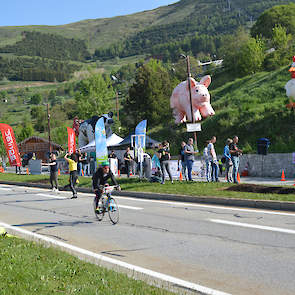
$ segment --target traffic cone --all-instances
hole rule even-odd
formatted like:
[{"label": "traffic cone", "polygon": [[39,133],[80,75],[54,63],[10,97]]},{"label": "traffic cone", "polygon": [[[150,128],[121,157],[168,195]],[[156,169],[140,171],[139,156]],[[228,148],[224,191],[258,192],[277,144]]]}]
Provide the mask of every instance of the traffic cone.
[{"label": "traffic cone", "polygon": [[239,184],[240,182],[240,175],[238,171],[237,176],[237,180]]},{"label": "traffic cone", "polygon": [[182,172],[180,170],[179,180],[182,181],[183,179]]},{"label": "traffic cone", "polygon": [[247,162],[243,171],[242,170],[241,176],[245,177],[248,176],[248,162]]},{"label": "traffic cone", "polygon": [[285,177],[284,170],[282,170],[281,181],[286,181]]},{"label": "traffic cone", "polygon": [[58,176],[62,175],[60,173],[60,169],[58,169]]}]

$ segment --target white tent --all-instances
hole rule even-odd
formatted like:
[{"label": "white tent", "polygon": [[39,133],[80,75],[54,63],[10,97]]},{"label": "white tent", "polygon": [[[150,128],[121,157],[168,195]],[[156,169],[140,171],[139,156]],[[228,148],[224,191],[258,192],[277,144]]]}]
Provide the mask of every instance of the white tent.
[{"label": "white tent", "polygon": [[[107,146],[113,146],[117,145],[124,140],[124,139],[113,133],[108,139],[107,137]],[[82,153],[87,152],[95,151],[95,140],[93,140],[93,141],[86,145],[80,148],[80,150]]]}]

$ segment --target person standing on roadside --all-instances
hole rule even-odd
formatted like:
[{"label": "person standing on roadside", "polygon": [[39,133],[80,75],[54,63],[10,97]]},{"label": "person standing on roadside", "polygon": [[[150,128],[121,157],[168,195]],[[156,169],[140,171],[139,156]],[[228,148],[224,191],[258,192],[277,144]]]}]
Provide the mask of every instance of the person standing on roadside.
[{"label": "person standing on roadside", "polygon": [[130,148],[128,146],[124,155],[125,166],[128,179],[130,176],[130,172],[132,168],[133,162],[133,158],[130,152]]},{"label": "person standing on roadside", "polygon": [[239,156],[242,155],[242,150],[239,149],[237,145],[239,140],[238,136],[234,136],[233,138],[233,142],[229,145],[229,149],[230,151],[231,157],[233,164],[233,179],[234,183],[238,183],[238,176],[237,178],[239,167]]},{"label": "person standing on roadside", "polygon": [[227,182],[229,182],[229,183],[233,182],[232,174],[233,172],[233,163],[232,161],[230,152],[229,148],[230,144],[234,141],[233,140],[229,138],[226,140],[226,144],[224,148],[224,153],[226,169],[226,174]]},{"label": "person standing on roadside", "polygon": [[182,171],[181,169],[182,174],[186,181],[188,180],[186,170],[187,170],[185,158],[185,149],[186,143],[184,141],[181,143],[181,147],[179,151],[178,164],[178,172],[179,170],[179,162],[181,162],[181,167]]},{"label": "person standing on roadside", "polygon": [[217,157],[214,145],[215,142],[216,144],[216,136],[213,136],[210,141],[208,145],[208,151],[209,159],[211,164],[212,170],[212,181],[219,182],[218,175],[219,166],[218,165]]},{"label": "person standing on roadside", "polygon": [[74,199],[77,198],[76,184],[78,179],[77,168],[78,161],[78,157],[76,153],[69,155],[69,153],[66,153],[64,157],[67,162],[68,160],[69,166],[70,178],[70,182],[69,186],[73,194],[72,198],[70,199]]},{"label": "person standing on roadside", "polygon": [[195,152],[193,144],[193,138],[189,138],[188,141],[188,142],[185,147],[185,154],[186,164],[188,172],[188,180],[191,181],[192,181],[192,169],[194,161],[194,155],[198,152]]},{"label": "person standing on roadside", "polygon": [[209,160],[208,149],[208,145],[210,142],[210,140],[207,140],[206,143],[205,147],[203,151],[203,154],[205,162],[206,168],[205,166],[206,172],[206,176],[207,182],[210,182],[211,180],[211,165]]},{"label": "person standing on roadside", "polygon": [[170,169],[170,164],[169,162],[171,157],[170,152],[169,144],[168,141],[164,141],[163,140],[161,149],[158,150],[158,156],[160,161],[162,176],[162,182],[160,183],[164,184],[165,182],[165,171],[166,169],[167,173],[169,176],[171,183],[173,183],[173,180],[172,175]]},{"label": "person standing on roadside", "polygon": [[56,156],[53,152],[52,154],[51,152],[50,159],[49,163],[42,163],[42,166],[49,166],[50,168],[50,178],[51,190],[54,191],[58,191],[58,165],[56,160]]}]

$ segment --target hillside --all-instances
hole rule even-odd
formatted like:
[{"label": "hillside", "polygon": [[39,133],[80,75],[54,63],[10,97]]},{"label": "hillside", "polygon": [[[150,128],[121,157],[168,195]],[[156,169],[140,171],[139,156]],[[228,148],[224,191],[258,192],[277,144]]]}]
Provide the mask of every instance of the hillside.
[{"label": "hillside", "polygon": [[[290,152],[294,151],[295,139],[294,111],[285,107],[289,100],[286,95],[284,87],[290,77],[288,70],[290,66],[271,72],[262,72],[230,82],[212,91],[209,89],[211,96],[211,103],[216,113],[214,116],[206,119],[202,122],[202,131],[197,133],[198,137],[198,146],[199,150],[203,150],[206,140],[210,139],[214,134],[217,138],[216,146],[218,154],[222,153],[227,137],[231,138],[235,135],[239,135],[241,148],[246,152],[256,152],[257,139],[264,137],[269,138],[271,142],[269,152]],[[152,130],[151,136],[161,140],[170,139],[172,149],[175,154],[181,141],[188,138],[193,133],[187,134],[184,126],[180,126],[176,127],[174,123],[169,123],[169,126],[164,126],[158,127]]]},{"label": "hillside", "polygon": [[[125,47],[129,44],[132,53],[141,54],[140,50],[150,49],[152,46],[171,41],[183,39],[186,36],[190,36],[196,33],[212,35],[227,33],[231,32],[241,25],[249,27],[265,9],[269,8],[275,5],[291,3],[295,1],[275,0],[254,1],[252,0],[231,0],[230,3],[225,0],[182,0],[177,3],[152,10],[129,15],[100,19],[91,19],[61,26],[32,26],[0,27],[0,47],[13,44],[22,39],[21,34],[24,31],[38,31],[43,33],[60,35],[67,38],[72,38],[84,40],[91,53],[98,49],[107,48],[111,45],[120,42],[129,42],[124,44]],[[135,43],[144,44],[138,48],[134,47]]]}]

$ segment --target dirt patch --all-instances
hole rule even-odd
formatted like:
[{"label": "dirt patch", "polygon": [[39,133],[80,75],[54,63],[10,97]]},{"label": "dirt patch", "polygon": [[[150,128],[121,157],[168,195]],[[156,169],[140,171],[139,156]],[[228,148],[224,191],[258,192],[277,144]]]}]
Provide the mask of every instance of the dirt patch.
[{"label": "dirt patch", "polygon": [[233,186],[227,188],[227,190],[232,191],[246,192],[255,193],[270,194],[268,193],[275,194],[295,194],[295,188],[289,187],[288,187],[269,186],[250,184],[241,184]]}]

